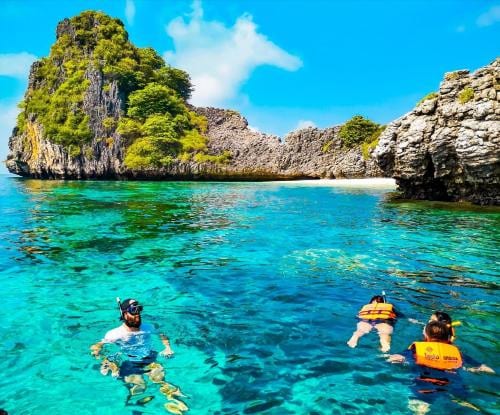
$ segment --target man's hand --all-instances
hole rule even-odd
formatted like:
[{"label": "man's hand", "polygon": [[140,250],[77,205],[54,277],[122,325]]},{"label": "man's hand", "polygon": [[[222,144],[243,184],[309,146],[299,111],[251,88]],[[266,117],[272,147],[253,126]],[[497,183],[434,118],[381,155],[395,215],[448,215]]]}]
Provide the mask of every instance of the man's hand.
[{"label": "man's hand", "polygon": [[96,359],[99,359],[101,357],[100,354],[101,351],[103,346],[103,343],[99,342],[90,347],[91,353]]},{"label": "man's hand", "polygon": [[391,354],[386,361],[392,363],[404,363],[406,359],[405,358],[403,355],[399,354]]},{"label": "man's hand", "polygon": [[174,353],[171,348],[169,340],[167,336],[163,334],[160,334],[159,336],[165,348],[164,349],[164,350],[159,353],[160,356],[168,358],[172,357]]},{"label": "man's hand", "polygon": [[174,353],[170,347],[171,346],[166,346],[164,350],[159,353],[160,356],[168,358],[172,357]]},{"label": "man's hand", "polygon": [[466,368],[467,371],[475,373],[480,372],[489,373],[494,374],[495,372],[493,369],[488,366],[484,364],[482,364],[478,367],[468,368]]}]

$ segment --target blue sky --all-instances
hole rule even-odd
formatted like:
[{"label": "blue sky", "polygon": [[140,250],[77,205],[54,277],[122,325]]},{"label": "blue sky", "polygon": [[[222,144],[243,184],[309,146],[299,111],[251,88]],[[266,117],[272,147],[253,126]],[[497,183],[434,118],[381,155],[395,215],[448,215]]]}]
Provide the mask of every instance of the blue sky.
[{"label": "blue sky", "polygon": [[500,56],[500,1],[442,0],[416,1],[250,0],[175,1],[107,0],[37,1],[3,0],[0,15],[0,159],[6,159],[8,137],[15,122],[16,106],[26,87],[29,65],[33,60],[47,55],[54,40],[57,22],[87,9],[100,10],[123,20],[133,43],[139,47],[152,46],[171,64],[188,70],[196,87],[192,100],[193,104],[237,109],[246,117],[253,128],[282,136],[301,126],[314,125],[322,128],[342,123],[353,115],[361,114],[381,123],[386,123],[409,111],[422,96],[438,88],[444,72],[460,69],[475,70]]}]

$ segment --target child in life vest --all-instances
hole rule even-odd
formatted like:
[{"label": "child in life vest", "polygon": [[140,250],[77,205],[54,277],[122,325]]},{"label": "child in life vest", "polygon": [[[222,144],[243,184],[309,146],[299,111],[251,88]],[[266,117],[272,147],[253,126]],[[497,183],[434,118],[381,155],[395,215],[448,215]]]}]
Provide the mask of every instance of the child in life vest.
[{"label": "child in life vest", "polygon": [[[412,359],[421,370],[417,381],[424,382],[438,386],[446,386],[450,381],[450,374],[454,374],[460,368],[473,372],[483,372],[494,373],[493,369],[483,364],[477,367],[464,368],[464,364],[473,365],[478,365],[478,362],[471,358],[462,354],[456,345],[451,344],[450,340],[452,336],[451,331],[451,326],[441,321],[432,320],[426,325],[424,331],[424,341],[416,342],[412,343],[408,349],[404,354],[398,354],[390,355],[388,361],[392,363],[402,363]],[[427,393],[432,392],[435,390],[421,390],[420,393]]]},{"label": "child in life vest", "polygon": [[[413,370],[417,373],[412,388],[414,395],[409,401],[408,406],[413,413],[421,415],[429,412],[431,404],[440,392],[450,394],[454,403],[480,411],[472,404],[463,399],[467,397],[466,389],[457,371],[461,368],[470,372],[480,372],[495,373],[492,369],[461,353],[458,347],[452,344],[452,331],[451,318],[447,314],[443,317],[440,312],[435,312],[424,329],[424,341],[415,342],[402,354],[390,355],[387,361],[393,363],[403,363],[409,361],[414,361]],[[463,367],[466,363],[469,367]]]},{"label": "child in life vest", "polygon": [[393,305],[386,302],[384,296],[376,295],[370,300],[369,304],[364,305],[359,312],[357,316],[359,320],[356,329],[347,343],[350,348],[356,348],[359,338],[375,329],[376,329],[379,335],[381,350],[383,352],[387,352],[390,350],[391,338],[393,332],[393,328],[397,317],[402,315],[397,313]]}]

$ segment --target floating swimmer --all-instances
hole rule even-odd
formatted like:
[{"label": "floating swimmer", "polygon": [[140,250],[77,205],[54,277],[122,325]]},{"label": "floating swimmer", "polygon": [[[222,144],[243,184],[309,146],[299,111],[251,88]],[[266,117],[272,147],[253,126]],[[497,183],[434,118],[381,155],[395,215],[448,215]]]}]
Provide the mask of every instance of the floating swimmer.
[{"label": "floating swimmer", "polygon": [[375,328],[379,334],[380,344],[380,348],[382,352],[387,352],[390,350],[391,338],[397,317],[402,317],[401,313],[397,312],[394,306],[386,301],[385,292],[382,292],[382,295],[377,295],[371,298],[370,302],[362,307],[357,316],[358,320],[357,329],[352,335],[347,343],[349,347],[354,348],[357,346],[359,338],[373,330]]},{"label": "floating swimmer", "polygon": [[[127,299],[122,302],[117,298],[120,315],[120,319],[124,323],[113,330],[108,331],[102,340],[91,346],[91,354],[99,359],[104,357],[100,370],[102,374],[107,375],[110,371],[112,376],[122,379],[129,390],[128,402],[131,397],[145,392],[147,387],[144,377],[145,374],[153,383],[164,385],[165,371],[162,365],[156,361],[157,355],[171,357],[173,354],[168,337],[160,332],[159,337],[165,349],[158,353],[152,349],[152,337],[155,332],[154,326],[142,322],[141,314],[143,307],[137,300]],[[101,352],[105,344],[115,344],[121,348],[121,355],[126,358],[121,363],[107,357],[102,356]],[[136,402],[144,404],[150,401],[144,398]]]},{"label": "floating swimmer", "polygon": [[[416,342],[412,343],[404,354],[394,354],[389,356],[388,362],[395,363],[403,363],[407,361],[413,361],[419,374],[415,379],[415,384],[417,388],[416,393],[419,397],[420,402],[425,406],[425,401],[421,401],[421,398],[437,392],[447,392],[450,388],[458,389],[460,381],[457,371],[463,369],[472,372],[481,372],[494,373],[493,369],[483,364],[478,366],[479,362],[461,353],[458,347],[450,343],[451,333],[451,325],[441,321],[432,320],[425,326],[424,333],[424,341]],[[477,366],[475,367],[465,367],[465,365]],[[460,400],[462,406],[466,401]]]}]

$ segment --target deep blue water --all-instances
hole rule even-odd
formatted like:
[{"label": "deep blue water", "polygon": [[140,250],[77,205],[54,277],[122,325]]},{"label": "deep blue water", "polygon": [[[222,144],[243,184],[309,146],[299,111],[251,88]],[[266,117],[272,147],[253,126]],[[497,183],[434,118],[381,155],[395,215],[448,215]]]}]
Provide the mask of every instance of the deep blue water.
[{"label": "deep blue water", "polygon": [[[414,391],[411,367],[388,364],[379,350],[375,333],[364,336],[355,350],[345,345],[355,327],[357,310],[382,289],[407,317],[424,322],[435,308],[444,310],[463,323],[458,329],[457,345],[467,354],[499,371],[499,278],[500,211],[417,203],[393,203],[384,189],[347,189],[298,183],[67,182],[26,180],[0,175],[0,332],[0,406],[13,414],[163,414],[166,400],[152,384],[147,391],[156,398],[143,407],[125,406],[127,390],[120,381],[102,375],[88,348],[119,323],[115,296],[137,298],[145,305],[144,318],[169,334],[176,357],[164,361],[167,381],[180,387],[191,414],[406,414]],[[499,376],[462,372],[463,391],[457,397],[444,393],[433,396],[431,414],[463,414],[479,412],[463,405],[465,400],[485,413],[498,413]],[[422,326],[403,319],[396,325],[391,352],[401,352],[413,341],[421,338]]]}]

